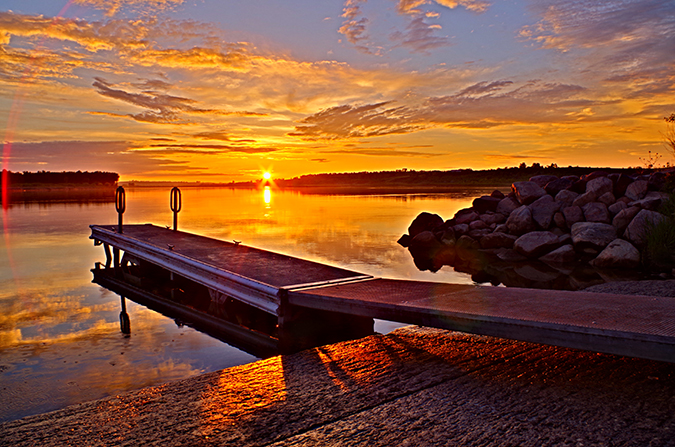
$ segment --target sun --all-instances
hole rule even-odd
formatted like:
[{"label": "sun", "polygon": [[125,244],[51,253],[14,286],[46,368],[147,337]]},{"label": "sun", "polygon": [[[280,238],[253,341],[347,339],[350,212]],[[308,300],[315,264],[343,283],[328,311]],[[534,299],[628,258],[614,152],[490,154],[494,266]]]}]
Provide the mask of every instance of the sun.
[{"label": "sun", "polygon": [[264,172],[263,175],[264,180],[270,180],[271,178],[271,173],[269,172]]}]

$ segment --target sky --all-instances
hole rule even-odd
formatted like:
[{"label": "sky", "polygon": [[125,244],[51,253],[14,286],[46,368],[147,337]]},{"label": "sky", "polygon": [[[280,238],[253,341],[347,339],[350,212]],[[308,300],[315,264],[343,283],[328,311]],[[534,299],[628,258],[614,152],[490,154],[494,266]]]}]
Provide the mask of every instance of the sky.
[{"label": "sky", "polygon": [[411,169],[420,170],[483,169],[527,164],[620,167],[638,166],[655,153],[663,155],[661,162],[675,161],[664,146],[665,118],[675,111],[675,2],[671,0],[321,0],[3,0],[0,6],[0,125],[3,130],[2,168],[14,171],[117,171],[123,180],[154,180],[220,182],[256,180],[267,170],[279,179],[314,173]]}]

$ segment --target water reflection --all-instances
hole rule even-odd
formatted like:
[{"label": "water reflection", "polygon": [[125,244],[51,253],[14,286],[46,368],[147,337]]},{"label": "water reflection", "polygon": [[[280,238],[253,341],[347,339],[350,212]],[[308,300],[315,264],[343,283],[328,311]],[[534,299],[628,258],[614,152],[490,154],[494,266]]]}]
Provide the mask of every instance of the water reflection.
[{"label": "water reflection", "polygon": [[[256,358],[127,299],[122,310],[119,296],[91,283],[91,267],[97,262],[105,262],[104,251],[89,240],[89,224],[115,224],[117,220],[113,202],[84,204],[68,203],[45,205],[32,203],[10,207],[3,215],[4,236],[0,241],[0,382],[0,421],[63,407],[67,405],[251,361]],[[450,270],[434,273],[417,271],[406,252],[394,243],[421,210],[447,215],[467,206],[472,198],[482,192],[431,195],[325,196],[282,191],[183,188],[182,230],[228,240],[241,240],[245,244],[380,276],[471,284],[470,275]],[[125,222],[171,226],[173,217],[167,202],[169,189],[128,188]],[[128,315],[130,337],[124,333],[120,311]]]}]

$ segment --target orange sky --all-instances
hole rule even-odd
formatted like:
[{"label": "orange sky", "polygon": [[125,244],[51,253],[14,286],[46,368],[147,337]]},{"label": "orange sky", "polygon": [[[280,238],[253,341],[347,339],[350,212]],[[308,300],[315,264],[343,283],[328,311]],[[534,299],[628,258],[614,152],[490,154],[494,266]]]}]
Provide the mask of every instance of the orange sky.
[{"label": "orange sky", "polygon": [[311,173],[368,170],[486,168],[532,163],[623,167],[641,165],[650,150],[664,155],[661,161],[675,161],[663,146],[664,117],[675,111],[675,4],[670,0],[624,1],[356,0],[318,2],[311,0],[101,0],[41,1],[5,0],[0,8],[0,114],[4,128],[3,167],[12,170],[107,170],[121,173],[123,180],[242,181],[260,178],[264,169],[279,178]]}]

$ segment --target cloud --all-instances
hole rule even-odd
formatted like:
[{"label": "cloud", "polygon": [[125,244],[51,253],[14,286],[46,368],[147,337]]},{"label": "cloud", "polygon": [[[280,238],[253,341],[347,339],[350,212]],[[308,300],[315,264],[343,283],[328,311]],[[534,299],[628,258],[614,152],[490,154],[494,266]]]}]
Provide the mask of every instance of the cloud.
[{"label": "cloud", "polygon": [[251,146],[247,147],[221,145],[186,144],[151,144],[147,147],[156,148],[163,148],[161,149],[135,149],[146,154],[170,154],[187,153],[192,154],[215,155],[237,152],[237,153],[258,154],[270,153],[278,149],[267,147],[255,147]]},{"label": "cloud", "polygon": [[82,6],[88,6],[105,11],[106,16],[113,16],[122,9],[132,9],[136,11],[148,13],[155,13],[169,9],[182,4],[185,0],[73,0],[73,3]]},{"label": "cloud", "polygon": [[404,31],[398,31],[391,34],[390,38],[395,41],[399,41],[402,46],[408,47],[415,51],[422,52],[428,52],[432,49],[451,45],[450,39],[445,36],[439,36],[433,35],[438,26],[425,22],[423,15],[419,15],[412,18]]},{"label": "cloud", "polygon": [[517,124],[529,125],[556,122],[570,122],[595,119],[601,120],[608,117],[596,117],[588,113],[575,113],[604,103],[583,98],[584,88],[577,85],[532,81],[516,87],[513,81],[502,80],[472,84],[453,95],[426,98],[417,104],[394,107],[392,101],[361,105],[345,105],[328,108],[301,120],[289,135],[309,140],[362,138],[394,134],[405,134],[435,127],[486,128]]},{"label": "cloud", "polygon": [[141,93],[132,93],[119,89],[112,88],[112,84],[101,78],[97,77],[93,85],[100,95],[125,102],[142,108],[151,109],[140,113],[124,115],[102,112],[111,116],[128,116],[137,121],[164,124],[173,124],[188,123],[182,118],[182,114],[203,114],[249,116],[265,116],[260,113],[239,111],[233,112],[228,112],[216,109],[206,109],[193,106],[198,102],[188,98],[180,97],[149,91]]},{"label": "cloud", "polygon": [[357,50],[369,54],[373,54],[373,52],[366,44],[369,37],[366,31],[366,27],[369,21],[366,17],[361,17],[362,12],[360,6],[366,0],[347,0],[344,5],[342,15],[345,19],[337,32],[344,35],[350,43],[354,44]]},{"label": "cloud", "polygon": [[641,0],[601,1],[574,0],[563,2],[548,0],[535,3],[532,9],[542,17],[537,24],[524,27],[520,30],[521,37],[537,42],[544,48],[578,54],[578,60],[586,64],[586,69],[610,84],[615,90],[617,86],[629,86],[631,91],[624,94],[630,96],[646,96],[675,92],[675,75],[672,69],[675,59],[675,9],[671,0]]}]

